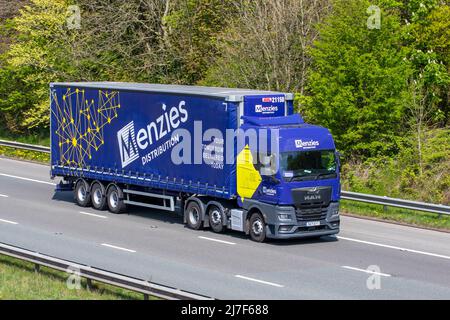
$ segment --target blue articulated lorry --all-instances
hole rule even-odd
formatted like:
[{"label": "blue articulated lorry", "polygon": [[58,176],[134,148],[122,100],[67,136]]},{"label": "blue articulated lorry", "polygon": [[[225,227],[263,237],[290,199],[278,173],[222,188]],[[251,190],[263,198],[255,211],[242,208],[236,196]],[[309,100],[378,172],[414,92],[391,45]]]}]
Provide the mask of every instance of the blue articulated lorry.
[{"label": "blue articulated lorry", "polygon": [[293,94],[268,91],[192,86],[105,82],[50,83],[51,117],[51,178],[62,177],[56,191],[73,191],[75,202],[81,206],[118,213],[125,212],[128,206],[133,205],[174,212],[180,208],[184,223],[191,229],[209,228],[216,233],[229,229],[245,232],[255,241],[261,242],[268,238],[280,239],[323,236],[339,233],[340,168],[339,159],[332,136],[326,128],[305,123],[300,115],[293,112]]}]

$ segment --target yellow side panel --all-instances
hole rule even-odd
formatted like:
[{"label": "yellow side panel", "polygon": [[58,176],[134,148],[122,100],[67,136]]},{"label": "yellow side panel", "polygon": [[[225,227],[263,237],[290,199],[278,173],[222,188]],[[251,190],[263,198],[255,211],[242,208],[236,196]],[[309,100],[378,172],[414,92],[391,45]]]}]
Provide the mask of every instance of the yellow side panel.
[{"label": "yellow side panel", "polygon": [[244,200],[244,198],[251,198],[255,192],[262,180],[262,179],[259,173],[254,167],[253,162],[253,157],[247,144],[244,149],[238,154],[237,159],[237,191],[239,196]]}]

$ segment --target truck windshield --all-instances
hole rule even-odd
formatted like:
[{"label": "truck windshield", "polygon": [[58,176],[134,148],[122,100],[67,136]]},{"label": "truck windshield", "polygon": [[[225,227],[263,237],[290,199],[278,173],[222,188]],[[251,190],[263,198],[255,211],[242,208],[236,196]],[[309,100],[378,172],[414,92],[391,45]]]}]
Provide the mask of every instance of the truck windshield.
[{"label": "truck windshield", "polygon": [[292,181],[308,180],[323,179],[327,179],[336,177],[336,159],[334,150],[316,150],[314,151],[300,151],[284,152],[280,154],[280,166],[281,174],[284,180],[289,182]]}]

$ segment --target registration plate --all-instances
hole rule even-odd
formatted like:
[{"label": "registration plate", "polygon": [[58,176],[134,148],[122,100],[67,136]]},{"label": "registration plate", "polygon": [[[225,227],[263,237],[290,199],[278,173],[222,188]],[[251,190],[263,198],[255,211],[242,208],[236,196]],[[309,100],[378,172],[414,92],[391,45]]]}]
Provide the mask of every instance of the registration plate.
[{"label": "registration plate", "polygon": [[306,226],[309,227],[318,226],[320,225],[320,221],[308,221],[310,222],[306,222]]}]

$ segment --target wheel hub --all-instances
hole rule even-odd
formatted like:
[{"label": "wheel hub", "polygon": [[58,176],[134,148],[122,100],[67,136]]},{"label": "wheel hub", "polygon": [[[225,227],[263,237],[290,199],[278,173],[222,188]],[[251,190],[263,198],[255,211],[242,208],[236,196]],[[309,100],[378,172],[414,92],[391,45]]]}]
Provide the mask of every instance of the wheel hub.
[{"label": "wheel hub", "polygon": [[94,200],[97,205],[101,203],[102,195],[101,191],[100,189],[96,189],[94,193]]},{"label": "wheel hub", "polygon": [[82,202],[84,202],[86,198],[86,188],[83,184],[78,190],[78,199]]},{"label": "wheel hub", "polygon": [[218,210],[214,210],[211,214],[211,216],[212,222],[216,225],[220,224],[222,221],[221,215],[219,211]]},{"label": "wheel hub", "polygon": [[192,208],[190,211],[189,216],[190,221],[193,225],[197,224],[197,223],[199,219],[199,214],[197,209],[196,208]]},{"label": "wheel hub", "polygon": [[261,220],[257,219],[259,220],[255,220],[252,225],[252,229],[254,233],[254,234],[258,235],[262,233],[263,229],[263,225],[261,221]]},{"label": "wheel hub", "polygon": [[118,195],[116,191],[112,191],[114,192],[111,192],[110,199],[109,199],[111,207],[116,208],[118,205]]}]

